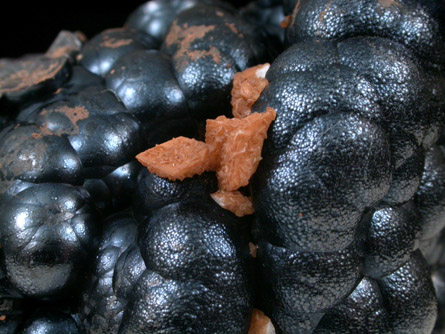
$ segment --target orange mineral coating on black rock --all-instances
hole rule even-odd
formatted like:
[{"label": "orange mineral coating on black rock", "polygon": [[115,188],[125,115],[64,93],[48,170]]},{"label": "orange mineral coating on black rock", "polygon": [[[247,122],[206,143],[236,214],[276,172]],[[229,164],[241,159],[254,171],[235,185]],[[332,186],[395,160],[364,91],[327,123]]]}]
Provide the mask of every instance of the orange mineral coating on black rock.
[{"label": "orange mineral coating on black rock", "polygon": [[212,57],[213,61],[218,64],[221,62],[221,53],[216,47],[210,46],[208,50],[190,50],[190,47],[193,42],[204,38],[207,34],[215,29],[215,25],[209,25],[189,26],[186,24],[179,26],[175,20],[171,25],[170,31],[165,40],[166,46],[169,47],[176,43],[178,44],[178,51],[174,53],[173,59],[178,65],[179,69],[184,70],[188,65],[191,62],[197,61],[199,59],[207,56]]},{"label": "orange mineral coating on black rock", "polygon": [[66,61],[65,57],[57,58],[50,58],[41,56],[37,58],[37,56],[31,59],[15,60],[5,63],[8,66],[2,66],[5,70],[0,75],[0,94],[16,92],[38,84],[47,80],[54,78],[64,66]]},{"label": "orange mineral coating on black rock", "polygon": [[99,45],[101,46],[109,48],[116,48],[128,45],[134,42],[133,41],[132,39],[121,39],[121,40],[113,38],[108,38],[110,39],[107,39],[102,43]]},{"label": "orange mineral coating on black rock", "polygon": [[[55,135],[59,136],[64,135],[75,135],[79,134],[79,126],[77,123],[82,120],[89,118],[89,111],[83,106],[70,107],[68,106],[61,106],[51,111],[52,112],[56,112],[62,114],[69,119],[71,126],[70,128],[65,128],[61,127],[56,129],[50,129],[45,121],[40,128],[41,135]],[[50,112],[46,109],[42,109],[41,116],[45,116]]]}]

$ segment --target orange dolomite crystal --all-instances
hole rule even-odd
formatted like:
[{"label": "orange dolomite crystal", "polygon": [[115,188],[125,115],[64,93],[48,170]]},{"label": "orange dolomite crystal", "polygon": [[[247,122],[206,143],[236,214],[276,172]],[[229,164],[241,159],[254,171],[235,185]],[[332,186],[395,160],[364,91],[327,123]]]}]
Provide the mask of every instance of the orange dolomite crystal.
[{"label": "orange dolomite crystal", "polygon": [[252,315],[250,328],[248,334],[274,334],[276,333],[273,325],[271,321],[262,311],[255,309],[254,308]]},{"label": "orange dolomite crystal", "polygon": [[267,111],[263,113],[255,113],[239,120],[240,124],[228,135],[222,147],[220,158],[220,165],[216,172],[220,189],[227,191],[233,191],[247,185],[251,177],[255,172],[261,159],[261,154],[264,141],[267,137],[267,131],[272,121],[276,118],[276,114],[273,108],[267,108]]},{"label": "orange dolomite crystal", "polygon": [[211,166],[211,170],[216,171],[219,166],[221,158],[221,154],[224,144],[229,136],[230,136],[241,123],[241,120],[235,119],[230,119],[225,116],[220,116],[213,120],[210,119],[206,121],[206,127],[205,142],[209,145],[210,153]]},{"label": "orange dolomite crystal", "polygon": [[210,196],[221,206],[239,216],[253,214],[254,210],[251,199],[241,194],[238,189],[247,185],[250,179],[255,172],[261,160],[261,154],[264,141],[267,137],[267,132],[271,122],[277,117],[274,108],[267,107],[265,112],[251,114],[251,108],[269,82],[265,77],[270,65],[266,63],[248,69],[235,75],[232,92],[232,112],[235,118],[230,119],[224,116],[220,116],[213,120],[207,120],[206,127],[205,142],[183,137],[176,138],[143,152],[136,156],[137,160],[148,169],[151,173],[173,181],[180,180],[208,171],[215,171],[216,173],[220,190]]},{"label": "orange dolomite crystal", "polygon": [[259,65],[249,68],[244,71],[235,74],[233,82],[233,87],[231,92],[232,98],[231,102],[232,106],[232,113],[235,118],[243,118],[251,113],[251,108],[257,100],[269,82],[265,77],[270,66],[267,62],[266,64]]},{"label": "orange dolomite crystal", "polygon": [[238,191],[234,191],[230,192],[222,191],[221,190],[211,194],[212,199],[220,206],[225,209],[230,211],[239,217],[252,214],[254,213],[254,210],[252,202],[250,198],[245,196]]},{"label": "orange dolomite crystal", "polygon": [[166,178],[172,181],[181,180],[198,174],[199,175],[209,169],[209,148],[205,143],[192,139],[184,137],[178,137],[156,146],[137,155],[136,159],[150,171],[150,173],[158,175],[159,177]]}]

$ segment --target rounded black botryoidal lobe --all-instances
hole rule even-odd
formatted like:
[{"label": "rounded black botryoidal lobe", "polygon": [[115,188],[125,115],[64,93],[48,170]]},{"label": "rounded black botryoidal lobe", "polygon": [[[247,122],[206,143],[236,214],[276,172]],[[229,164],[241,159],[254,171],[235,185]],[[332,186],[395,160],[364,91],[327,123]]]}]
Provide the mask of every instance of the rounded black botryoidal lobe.
[{"label": "rounded black botryoidal lobe", "polygon": [[[134,294],[127,307],[119,334],[129,334],[137,332],[142,334],[157,333],[210,333],[214,334],[237,333],[247,332],[248,323],[243,319],[247,318],[245,313],[241,314],[237,313],[236,305],[227,303],[226,298],[208,288],[203,284],[193,281],[182,282],[165,278],[151,271],[146,271],[137,284]],[[224,309],[230,305],[231,310]]]},{"label": "rounded black botryoidal lobe", "polygon": [[94,250],[97,232],[95,212],[88,204],[89,196],[87,192],[81,188],[63,184],[39,184],[22,191],[19,196],[13,197],[1,206],[2,224],[0,228],[1,255],[7,277],[14,287],[18,289],[24,296],[47,299],[60,298],[71,290],[77,287],[75,283],[90,257],[90,251]]},{"label": "rounded black botryoidal lobe", "polygon": [[251,110],[255,112],[262,112],[268,106],[278,111],[276,120],[272,124],[269,130],[269,137],[265,144],[268,153],[285,148],[296,131],[313,119],[329,113],[335,113],[350,112],[372,120],[379,119],[383,113],[378,103],[377,95],[371,84],[361,75],[352,69],[341,64],[329,64],[325,66],[310,66],[308,71],[288,72],[287,68],[281,68],[282,62],[286,62],[287,56],[273,63],[266,76],[271,81]]},{"label": "rounded black botryoidal lobe", "polygon": [[38,333],[53,334],[61,333],[68,334],[80,334],[83,332],[79,327],[74,319],[70,315],[62,313],[48,311],[48,312],[41,311],[28,318],[24,325],[20,328],[19,333],[24,334],[34,334]]},{"label": "rounded black botryoidal lobe", "polygon": [[352,2],[345,0],[338,1],[320,0],[301,0],[295,5],[291,22],[286,34],[289,45],[306,40],[320,39],[341,40],[355,36],[377,36],[391,39],[405,45],[413,51],[421,61],[434,67],[444,65],[444,42],[440,32],[438,23],[418,1],[374,1],[360,0]]},{"label": "rounded black botryoidal lobe", "polygon": [[192,178],[187,178],[182,181],[172,181],[162,178],[150,173],[146,168],[140,170],[137,180],[137,187],[134,195],[133,206],[135,216],[139,222],[145,221],[157,210],[167,205],[179,202],[199,199],[203,200],[218,190],[217,180],[214,174],[210,173],[205,173],[202,175],[197,175]]},{"label": "rounded black botryoidal lobe", "polygon": [[411,156],[418,146],[429,147],[437,140],[443,119],[441,108],[444,104],[444,96],[438,98],[435,93],[436,87],[441,87],[441,77],[436,75],[430,78],[421,67],[411,51],[399,43],[383,38],[362,36],[348,39],[337,43],[329,41],[307,41],[295,44],[279,56],[272,64],[266,76],[270,83],[252,109],[260,113],[267,105],[280,111],[276,120],[272,125],[270,133],[273,138],[265,145],[280,148],[284,147],[292,134],[306,122],[327,112],[351,112],[356,113],[377,123],[388,131],[391,138],[391,149],[394,168],[398,168]]},{"label": "rounded black botryoidal lobe", "polygon": [[[252,262],[246,237],[246,226],[240,222],[236,225],[236,219],[231,215],[210,205],[203,199],[201,203],[189,203],[185,201],[169,205],[156,211],[147,223],[143,226],[139,241],[141,252],[147,267],[164,277],[184,281],[199,281],[209,288],[228,297],[232,295],[229,291],[234,288],[233,293],[242,291],[241,287],[249,292],[248,275]],[[249,299],[247,294],[236,296],[241,300]]]},{"label": "rounded black botryoidal lobe", "polygon": [[415,201],[419,209],[422,226],[423,239],[428,239],[439,233],[445,226],[445,220],[444,216],[445,212],[445,187],[444,183],[445,171],[445,155],[443,150],[444,146],[435,146],[426,153],[425,167],[420,184],[420,185],[415,197]]},{"label": "rounded black botryoidal lobe", "polygon": [[[440,170],[440,159],[428,170],[429,149],[437,142],[444,121],[443,112],[445,104],[442,68],[444,64],[444,45],[438,22],[419,1],[386,1],[303,0],[284,2],[285,11],[291,15],[286,33],[289,48],[274,61],[265,77],[271,82],[251,110],[263,113],[268,106],[277,110],[277,118],[269,130],[263,153],[263,159],[252,181],[253,198],[257,218],[254,228],[262,280],[260,306],[271,319],[278,333],[372,332],[402,332],[431,333],[437,313],[437,304],[425,260],[418,249],[420,244],[431,260],[439,256],[436,249],[425,245],[426,241],[439,242],[432,232],[424,242],[420,232],[441,227],[442,223],[420,218],[440,212],[440,184],[433,175]],[[344,269],[331,279],[337,283],[332,288],[322,281],[338,268]],[[435,207],[430,208],[421,197],[431,193]],[[420,213],[418,217],[411,217],[406,210]],[[347,259],[352,259],[350,268],[344,268]]]},{"label": "rounded black botryoidal lobe", "polygon": [[414,147],[414,153],[397,168],[393,172],[393,176],[391,186],[383,200],[386,203],[395,205],[408,202],[418,190],[424,170],[425,160],[425,151],[420,147]]},{"label": "rounded black botryoidal lobe", "polygon": [[106,219],[104,232],[99,247],[88,286],[83,294],[80,316],[86,329],[87,333],[103,334],[108,333],[118,333],[119,327],[122,321],[123,314],[133,289],[137,281],[146,269],[145,265],[136,242],[137,238],[137,224],[130,214],[117,214]]},{"label": "rounded black botryoidal lobe", "polygon": [[104,234],[95,263],[90,284],[83,296],[81,319],[88,333],[151,333],[156,332],[175,333],[179,332],[214,333],[247,333],[253,300],[252,269],[253,261],[249,253],[247,225],[232,215],[225,212],[215,204],[202,199],[184,199],[155,210],[152,216],[136,223],[131,214],[115,215],[106,220]]},{"label": "rounded black botryoidal lobe", "polygon": [[185,96],[192,118],[202,120],[213,118],[219,115],[230,113],[230,96],[234,74],[239,71],[262,62],[265,54],[260,37],[256,35],[254,26],[245,22],[231,11],[221,7],[202,5],[181,12],[171,26],[161,49],[172,57],[172,66],[179,84]]},{"label": "rounded black botryoidal lobe", "polygon": [[391,171],[389,145],[386,134],[375,124],[354,115],[340,113],[322,116],[308,123],[295,133],[287,148],[274,155],[265,156],[256,174],[252,185],[254,205],[256,209],[258,224],[261,236],[274,245],[302,251],[334,251],[344,249],[354,240],[357,226],[365,209],[381,200],[389,189],[391,178]]},{"label": "rounded black botryoidal lobe", "polygon": [[77,57],[80,64],[94,74],[104,77],[112,68],[118,59],[126,54],[137,50],[150,49],[155,48],[157,45],[156,41],[148,35],[136,31],[132,29],[122,28],[115,28],[106,30],[95,36],[85,44]]},{"label": "rounded black botryoidal lobe", "polygon": [[0,321],[0,333],[15,333],[15,331],[21,322],[24,316],[24,303],[23,296],[13,287],[7,278],[2,268],[0,268],[0,315],[5,317],[3,321]]},{"label": "rounded black botryoidal lobe", "polygon": [[378,333],[391,332],[391,327],[388,318],[388,313],[385,308],[384,301],[381,294],[378,282],[370,278],[364,277],[350,295],[341,304],[336,306],[325,314],[325,316],[321,319],[313,333],[321,334],[331,331],[348,333],[353,332],[367,331],[369,333]]},{"label": "rounded black botryoidal lobe", "polygon": [[194,135],[195,125],[190,117],[186,99],[182,90],[177,81],[171,65],[171,58],[156,50],[139,50],[124,56],[118,61],[106,77],[106,86],[113,91],[123,103],[130,113],[136,116],[142,123],[147,148],[181,135]]},{"label": "rounded black botryoidal lobe", "polygon": [[44,136],[36,125],[16,124],[4,129],[0,135],[2,139],[0,143],[0,181],[3,185],[3,192],[6,191],[8,181],[13,181],[20,180],[26,182],[40,183],[47,182],[62,182],[74,184],[78,184],[82,182],[81,169],[82,171],[82,163],[75,151],[70,144],[67,137],[53,136]]},{"label": "rounded black botryoidal lobe", "polygon": [[141,234],[138,242],[142,256],[148,269],[137,283],[125,312],[120,333],[133,333],[137,328],[140,333],[164,332],[229,333],[245,333],[248,329],[253,300],[253,260],[250,256],[248,242],[248,224],[219,207],[208,199],[194,198],[180,201],[156,210],[150,218],[140,223]]},{"label": "rounded black botryoidal lobe", "polygon": [[171,119],[181,119],[189,116],[185,98],[183,93],[177,82],[171,67],[171,60],[167,55],[163,54],[156,50],[141,50],[136,52],[130,53],[120,59],[114,66],[114,70],[106,76],[107,87],[114,91],[130,112],[146,123],[154,123]]},{"label": "rounded black botryoidal lobe", "polygon": [[389,305],[388,310],[392,324],[392,328],[396,332],[410,331],[418,333],[430,333],[434,326],[434,322],[437,316],[437,301],[431,279],[431,273],[420,251],[415,251],[407,262],[392,273],[384,277],[378,282],[386,305]]},{"label": "rounded black botryoidal lobe", "polygon": [[355,242],[344,250],[333,252],[304,252],[278,247],[261,240],[258,245],[258,262],[261,268],[260,281],[260,289],[261,307],[271,318],[276,328],[278,333],[311,333],[326,310],[348,296],[362,278],[362,260],[363,252],[360,244]]},{"label": "rounded black botryoidal lobe", "polygon": [[389,275],[377,280],[365,277],[346,300],[328,311],[318,324],[314,332],[319,334],[333,331],[341,333],[349,333],[366,332],[371,333],[398,332],[428,334],[432,332],[437,312],[437,303],[431,280],[431,274],[420,253],[417,251],[412,253],[408,261],[402,266]]},{"label": "rounded black botryoidal lobe", "polygon": [[[129,113],[125,107],[111,91],[107,90],[102,86],[93,85],[77,91],[64,93],[62,88],[62,95],[57,101],[50,101],[43,106],[38,106],[32,111],[18,115],[25,121],[35,123],[38,128],[35,132],[34,136],[36,140],[43,136],[47,140],[57,141],[68,140],[71,148],[59,149],[61,154],[65,151],[74,150],[82,163],[81,174],[83,178],[101,178],[120,166],[129,162],[146,145],[142,133],[142,127],[140,121]],[[72,182],[65,180],[68,184]]]},{"label": "rounded black botryoidal lobe", "polygon": [[372,213],[370,224],[366,234],[365,249],[365,275],[377,279],[390,274],[406,263],[411,256],[411,253],[415,251],[419,245],[419,241],[421,234],[421,225],[418,213],[413,203],[408,203],[404,205],[396,207],[385,207],[378,209]]},{"label": "rounded black botryoidal lobe", "polygon": [[130,28],[140,31],[142,31],[155,38],[160,45],[166,34],[170,25],[179,12],[196,5],[197,1],[193,0],[180,1],[176,0],[172,1],[164,0],[158,0],[154,1],[149,1],[138,7],[135,11],[131,13],[127,20],[125,25]]}]

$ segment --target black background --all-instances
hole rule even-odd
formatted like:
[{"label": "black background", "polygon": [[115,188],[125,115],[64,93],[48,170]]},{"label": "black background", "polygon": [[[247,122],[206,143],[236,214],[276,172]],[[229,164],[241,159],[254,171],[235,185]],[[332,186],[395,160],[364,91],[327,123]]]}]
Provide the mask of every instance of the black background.
[{"label": "black background", "polygon": [[[82,31],[89,38],[103,30],[109,28],[122,26],[130,13],[145,1],[120,1],[116,2],[80,1],[59,1],[52,5],[44,1],[34,1],[28,4],[22,1],[3,0],[0,12],[0,27],[1,31],[0,50],[0,58],[11,57],[17,57],[27,53],[38,53],[45,52],[60,30]],[[227,1],[238,7],[247,4],[247,0],[233,1]]]}]

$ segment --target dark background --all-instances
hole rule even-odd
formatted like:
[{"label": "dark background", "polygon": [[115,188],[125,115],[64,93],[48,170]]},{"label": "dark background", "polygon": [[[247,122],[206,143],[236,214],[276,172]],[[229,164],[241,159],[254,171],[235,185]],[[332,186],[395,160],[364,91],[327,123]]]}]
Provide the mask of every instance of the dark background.
[{"label": "dark background", "polygon": [[[145,1],[119,1],[112,3],[112,1],[103,2],[93,1],[66,1],[54,2],[59,5],[51,5],[44,1],[34,1],[29,4],[22,1],[3,0],[0,12],[0,27],[1,31],[0,52],[0,58],[17,57],[27,53],[36,53],[45,52],[60,30],[82,31],[89,38],[103,30],[109,28],[122,26],[130,13]],[[233,1],[227,1],[238,7],[247,4],[247,0]]]}]

